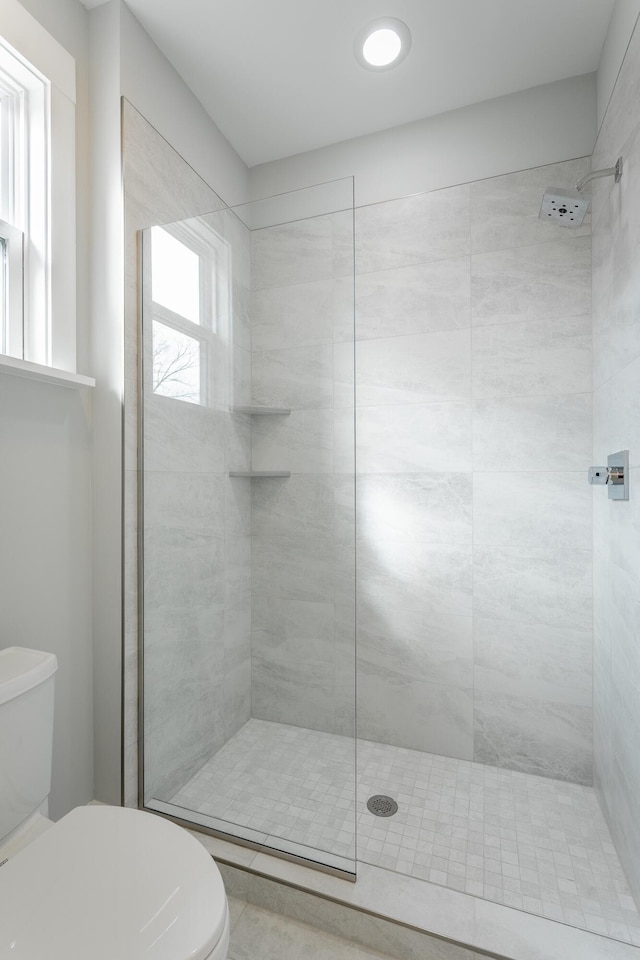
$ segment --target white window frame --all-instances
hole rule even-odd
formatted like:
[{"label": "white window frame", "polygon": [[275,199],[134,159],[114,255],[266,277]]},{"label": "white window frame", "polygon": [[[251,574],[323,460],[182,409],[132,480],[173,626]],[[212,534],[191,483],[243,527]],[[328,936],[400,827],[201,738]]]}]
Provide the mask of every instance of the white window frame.
[{"label": "white window frame", "polygon": [[0,306],[0,313],[2,320],[0,327],[0,353],[10,356],[23,357],[24,348],[23,344],[24,316],[23,310],[24,256],[23,233],[5,221],[0,220],[0,238],[3,242],[4,253],[0,267],[3,272],[3,302]]},{"label": "white window frame", "polygon": [[[7,244],[8,279],[6,313],[2,338],[4,354],[22,359],[31,358],[51,363],[51,300],[50,277],[51,268],[50,205],[50,83],[32,65],[27,63],[4,42],[0,40],[0,180],[2,189],[0,214],[5,225],[3,236]],[[17,263],[21,260],[22,284],[16,283]]]},{"label": "white window frame", "polygon": [[[215,386],[213,382],[215,342],[221,332],[219,328],[220,320],[228,316],[230,304],[231,251],[229,245],[213,228],[202,221],[190,220],[159,226],[196,255],[200,262],[199,281],[199,323],[187,319],[153,300],[151,293],[151,282],[147,284],[151,324],[151,344],[153,340],[153,323],[157,322],[186,336],[198,343],[200,351],[200,406],[212,405]],[[144,232],[149,241],[149,255],[144,256],[145,269],[149,280],[151,279],[151,248],[153,227]],[[172,399],[183,399],[155,393],[151,387],[154,395]],[[214,286],[213,277],[217,278]],[[153,369],[151,375],[153,382]]]},{"label": "white window frame", "polygon": [[[75,60],[17,0],[3,0],[0,4],[0,124],[5,117],[5,131],[13,110],[13,149],[14,209],[10,215],[0,211],[0,219],[23,234],[23,333],[21,346],[14,328],[12,314],[8,351],[0,360],[0,365],[19,371],[24,368],[36,375],[35,367],[51,368],[51,377],[71,383],[93,384],[90,379],[77,374],[76,315],[76,289]],[[9,176],[9,167],[5,163],[0,172],[0,182]],[[8,247],[15,246],[15,234]]]}]

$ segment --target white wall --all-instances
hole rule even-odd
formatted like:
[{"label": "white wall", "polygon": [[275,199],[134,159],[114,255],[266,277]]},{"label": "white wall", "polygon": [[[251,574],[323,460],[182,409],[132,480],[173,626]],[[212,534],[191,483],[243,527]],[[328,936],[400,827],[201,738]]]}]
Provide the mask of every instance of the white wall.
[{"label": "white wall", "polygon": [[121,2],[121,92],[187,162],[227,204],[243,203],[247,198],[248,184],[248,168],[213,122],[194,95],[125,5]]},{"label": "white wall", "polygon": [[122,613],[122,416],[124,385],[124,343],[123,320],[124,277],[120,133],[120,105],[119,6],[110,2],[93,11],[90,16],[91,94],[91,156],[92,178],[91,286],[92,302],[91,371],[95,375],[92,490],[93,500],[94,575],[93,598],[94,644],[95,798],[118,805],[121,799],[121,713]]},{"label": "white wall", "polygon": [[[91,462],[91,397],[83,392],[23,380],[1,373],[0,378],[0,485],[3,491],[0,521],[0,602],[2,610],[1,646],[20,644],[53,651],[58,657],[51,813],[54,819],[93,797],[93,771],[90,466]],[[87,14],[78,0],[24,0],[22,6],[76,58],[76,185],[78,370],[88,373],[88,172],[87,155],[88,97]]]},{"label": "white wall", "polygon": [[597,73],[597,108],[598,130],[601,127],[631,35],[640,14],[640,0],[617,0],[613,10],[608,32],[603,45],[601,58]]},{"label": "white wall", "polygon": [[329,180],[355,175],[357,206],[401,197],[587,155],[592,151],[596,134],[595,76],[591,74],[541,86],[375,134],[347,141],[318,150],[255,167],[250,172],[251,197],[265,197]]}]

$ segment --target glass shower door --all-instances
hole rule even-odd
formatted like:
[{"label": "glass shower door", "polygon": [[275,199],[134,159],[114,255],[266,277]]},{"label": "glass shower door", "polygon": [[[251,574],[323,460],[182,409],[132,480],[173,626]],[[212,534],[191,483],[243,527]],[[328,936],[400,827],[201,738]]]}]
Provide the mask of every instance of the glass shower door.
[{"label": "glass shower door", "polygon": [[350,179],[143,231],[142,242],[142,542],[143,770],[142,805],[209,830],[349,874],[355,873],[355,672],[353,308],[353,183]]}]

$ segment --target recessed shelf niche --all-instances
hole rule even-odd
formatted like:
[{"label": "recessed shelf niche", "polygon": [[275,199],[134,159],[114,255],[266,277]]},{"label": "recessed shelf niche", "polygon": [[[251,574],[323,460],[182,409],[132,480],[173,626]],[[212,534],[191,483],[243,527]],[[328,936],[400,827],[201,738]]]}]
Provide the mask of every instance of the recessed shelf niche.
[{"label": "recessed shelf niche", "polygon": [[[236,406],[231,408],[232,412],[250,416],[288,416],[291,412],[290,408],[271,407],[256,405],[248,406]],[[239,471],[229,471],[229,477],[240,478],[249,478],[253,479],[264,478],[288,478],[291,476],[290,471]]]}]

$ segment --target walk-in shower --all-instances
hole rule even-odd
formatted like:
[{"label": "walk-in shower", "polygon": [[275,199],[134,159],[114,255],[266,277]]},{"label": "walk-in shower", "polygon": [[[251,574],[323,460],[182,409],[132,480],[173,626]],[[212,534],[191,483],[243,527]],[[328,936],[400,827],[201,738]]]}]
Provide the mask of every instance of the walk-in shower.
[{"label": "walk-in shower", "polygon": [[594,718],[592,686],[601,684],[603,653],[593,642],[593,586],[603,582],[592,540],[609,508],[619,511],[607,521],[621,525],[634,499],[608,500],[588,484],[588,467],[629,444],[623,436],[593,444],[591,225],[582,193],[572,199],[583,216],[566,231],[562,209],[539,218],[540,197],[549,182],[578,183],[593,178],[587,158],[355,208],[350,179],[143,231],[142,239],[142,539],[142,805],[216,833],[354,878],[360,862],[624,941],[640,943],[640,916],[602,809],[602,716]]}]

